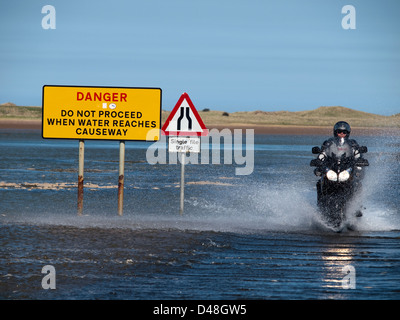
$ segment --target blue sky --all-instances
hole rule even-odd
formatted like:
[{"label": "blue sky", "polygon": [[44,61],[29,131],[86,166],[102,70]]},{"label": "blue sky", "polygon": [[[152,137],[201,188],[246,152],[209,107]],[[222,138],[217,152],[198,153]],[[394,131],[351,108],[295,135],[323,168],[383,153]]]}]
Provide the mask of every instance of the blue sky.
[{"label": "blue sky", "polygon": [[[400,0],[265,0],[261,1],[213,0],[174,0],[108,1],[14,0],[0,2],[0,103],[13,102],[19,105],[41,105],[42,85],[73,85],[129,87],[160,87],[163,91],[163,109],[171,110],[183,92],[187,92],[198,110],[205,108],[230,112],[260,110],[271,111],[286,110],[291,111],[310,110],[318,107],[339,105],[367,112],[388,115],[400,113]],[[349,4],[356,8],[356,30],[342,29],[342,7]],[[48,4],[56,8],[56,29],[42,29],[42,7]]]}]

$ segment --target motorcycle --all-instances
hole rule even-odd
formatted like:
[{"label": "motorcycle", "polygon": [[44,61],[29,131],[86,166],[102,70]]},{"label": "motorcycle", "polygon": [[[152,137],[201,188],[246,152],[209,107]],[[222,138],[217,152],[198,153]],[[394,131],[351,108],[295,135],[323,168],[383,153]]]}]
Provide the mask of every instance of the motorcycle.
[{"label": "motorcycle", "polygon": [[[367,147],[363,146],[357,148],[361,156],[357,159],[353,156],[347,156],[347,153],[339,154],[331,153],[323,162],[318,158],[311,160],[310,165],[317,167],[314,171],[315,175],[320,176],[317,186],[317,203],[322,219],[328,227],[337,232],[341,232],[344,228],[353,229],[347,216],[347,205],[361,187],[361,182],[363,174],[362,167],[369,166],[368,160],[362,157],[361,154],[368,152]],[[322,150],[318,147],[312,147],[312,154],[320,154]],[[354,216],[359,217],[363,214],[359,209]]]}]

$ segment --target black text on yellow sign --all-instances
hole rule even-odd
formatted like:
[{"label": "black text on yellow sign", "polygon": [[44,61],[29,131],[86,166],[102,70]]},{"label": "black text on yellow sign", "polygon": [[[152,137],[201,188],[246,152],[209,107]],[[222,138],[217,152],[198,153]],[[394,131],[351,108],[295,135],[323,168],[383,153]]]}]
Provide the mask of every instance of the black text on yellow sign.
[{"label": "black text on yellow sign", "polygon": [[[161,88],[132,88],[98,87],[58,86],[45,85],[43,89],[42,104],[42,138],[79,139],[120,140],[130,140],[153,141],[159,140],[159,135],[154,135],[154,130],[161,128]],[[153,134],[148,135],[151,129]]]}]

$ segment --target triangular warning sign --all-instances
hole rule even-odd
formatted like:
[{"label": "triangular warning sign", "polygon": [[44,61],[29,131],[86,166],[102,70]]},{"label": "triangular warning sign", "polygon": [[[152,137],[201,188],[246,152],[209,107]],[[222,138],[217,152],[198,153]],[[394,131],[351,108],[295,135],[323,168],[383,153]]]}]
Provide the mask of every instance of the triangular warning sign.
[{"label": "triangular warning sign", "polygon": [[162,134],[168,136],[172,135],[181,136],[208,136],[208,130],[205,126],[202,120],[187,93],[183,93],[176,104],[174,108],[167,119],[162,128]]}]

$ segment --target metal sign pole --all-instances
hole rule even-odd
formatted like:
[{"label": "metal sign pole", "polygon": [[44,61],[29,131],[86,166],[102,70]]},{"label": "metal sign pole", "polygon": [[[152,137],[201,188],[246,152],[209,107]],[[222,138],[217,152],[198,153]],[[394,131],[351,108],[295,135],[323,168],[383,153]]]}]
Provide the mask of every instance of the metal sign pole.
[{"label": "metal sign pole", "polygon": [[123,215],[123,202],[124,182],[124,171],[125,151],[125,141],[120,141],[119,160],[119,169],[118,190],[118,215],[121,216]]},{"label": "metal sign pole", "polygon": [[185,153],[183,152],[181,152],[181,174],[180,193],[180,215],[183,215],[184,205],[184,181],[185,163]]},{"label": "metal sign pole", "polygon": [[182,137],[183,136],[207,136],[209,133],[187,93],[183,93],[166,120],[161,130],[162,135],[170,136],[168,148],[169,152],[181,152],[181,172],[180,195],[180,214],[183,215],[184,201],[184,180],[185,152],[193,152],[200,153],[200,140],[198,139]]},{"label": "metal sign pole", "polygon": [[79,157],[78,178],[78,201],[77,203],[78,215],[82,215],[83,209],[83,194],[84,174],[84,140],[79,140]]}]

